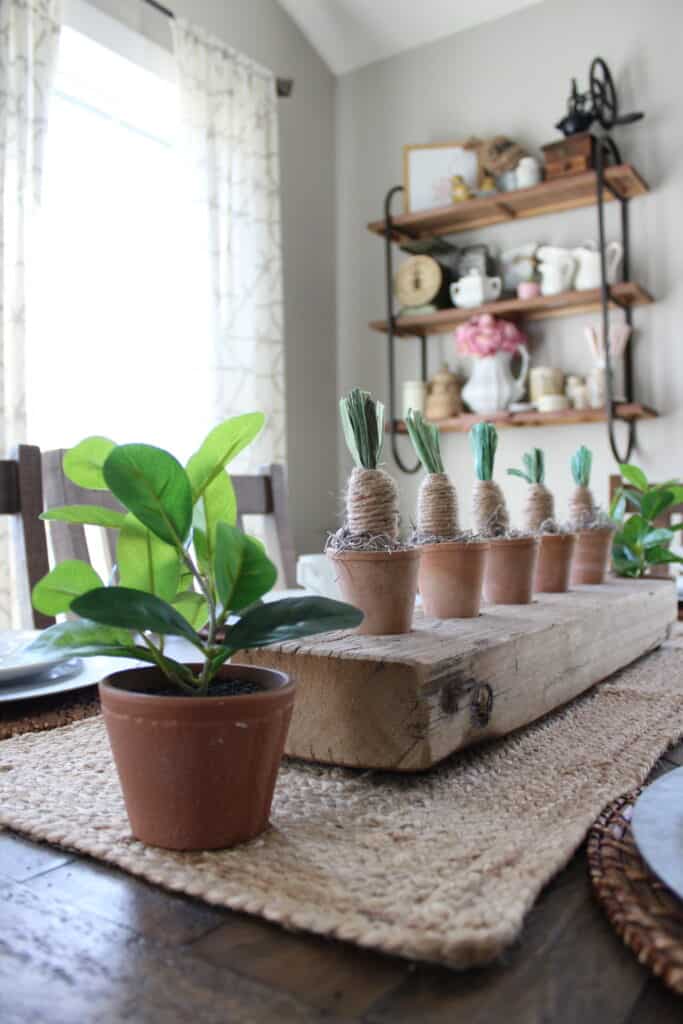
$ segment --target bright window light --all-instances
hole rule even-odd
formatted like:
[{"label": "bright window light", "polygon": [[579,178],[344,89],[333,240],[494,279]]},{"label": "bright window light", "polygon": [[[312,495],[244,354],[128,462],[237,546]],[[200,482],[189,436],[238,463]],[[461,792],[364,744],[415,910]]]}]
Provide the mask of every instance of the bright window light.
[{"label": "bright window light", "polygon": [[88,434],[107,435],[117,442],[142,441],[159,445],[186,459],[213,424],[209,370],[210,341],[208,249],[199,218],[186,203],[179,158],[179,106],[176,84],[65,26],[61,38],[56,90],[50,108],[41,218],[39,264],[33,281],[28,343],[28,439],[46,449],[69,446]]}]

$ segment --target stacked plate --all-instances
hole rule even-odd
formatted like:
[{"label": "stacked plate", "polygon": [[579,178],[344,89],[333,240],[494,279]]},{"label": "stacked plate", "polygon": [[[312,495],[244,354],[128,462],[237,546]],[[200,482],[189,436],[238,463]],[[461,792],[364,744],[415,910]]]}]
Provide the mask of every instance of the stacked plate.
[{"label": "stacked plate", "polygon": [[679,898],[683,899],[683,767],[666,774],[644,789],[635,804],[632,820],[632,834],[639,852],[650,868]]},{"label": "stacked plate", "polygon": [[88,685],[92,680],[80,678],[83,667],[82,661],[67,654],[51,654],[31,652],[28,648],[32,641],[39,635],[37,631],[15,631],[0,634],[0,703],[55,693]]}]

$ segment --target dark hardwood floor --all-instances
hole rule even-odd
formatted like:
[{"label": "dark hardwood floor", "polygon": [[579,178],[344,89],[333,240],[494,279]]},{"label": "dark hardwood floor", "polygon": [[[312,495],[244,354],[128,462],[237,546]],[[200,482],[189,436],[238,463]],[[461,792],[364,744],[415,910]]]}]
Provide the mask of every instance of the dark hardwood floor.
[{"label": "dark hardwood floor", "polygon": [[[683,1021],[683,1003],[641,967],[613,932],[592,896],[583,849],[546,889],[530,915],[521,939],[495,967],[462,973],[374,954],[340,943],[285,932],[274,925],[165,892],[114,869],[2,832],[0,836],[0,1024],[117,1024],[121,1022],[172,1024],[255,1024],[259,1022],[362,1021],[371,1024],[634,1024],[672,1024]],[[659,761],[654,776],[683,764],[683,742]]]}]

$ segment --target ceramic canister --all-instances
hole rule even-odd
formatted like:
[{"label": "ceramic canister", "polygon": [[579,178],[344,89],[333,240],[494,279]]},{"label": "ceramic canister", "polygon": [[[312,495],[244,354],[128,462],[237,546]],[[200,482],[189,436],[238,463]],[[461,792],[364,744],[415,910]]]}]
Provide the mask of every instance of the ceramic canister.
[{"label": "ceramic canister", "polygon": [[427,393],[427,383],[421,380],[405,380],[402,386],[402,408],[403,418],[405,419],[410,409],[424,413]]},{"label": "ceramic canister", "polygon": [[560,395],[563,393],[563,384],[564,376],[562,370],[558,368],[541,366],[536,366],[531,369],[529,376],[529,393],[530,399],[533,403],[537,403],[540,397],[545,394]]}]

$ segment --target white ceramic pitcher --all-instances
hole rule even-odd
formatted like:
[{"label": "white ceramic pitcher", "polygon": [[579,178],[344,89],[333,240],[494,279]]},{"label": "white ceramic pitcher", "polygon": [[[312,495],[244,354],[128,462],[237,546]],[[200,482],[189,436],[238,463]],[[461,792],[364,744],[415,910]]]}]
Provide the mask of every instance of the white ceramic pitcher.
[{"label": "white ceramic pitcher", "polygon": [[548,246],[541,246],[538,250],[539,268],[541,276],[541,291],[543,295],[554,295],[559,294],[571,288],[575,265],[574,255],[569,250],[558,247]]},{"label": "white ceramic pitcher", "polygon": [[[572,255],[575,259],[577,264],[577,271],[574,286],[577,290],[585,290],[600,287],[601,281],[601,270],[600,251],[595,242],[587,242],[572,251]],[[616,283],[619,269],[623,256],[623,247],[618,241],[612,241],[605,247],[606,271],[607,283],[612,284]]]},{"label": "white ceramic pitcher", "polygon": [[513,376],[511,369],[512,353],[501,351],[489,356],[478,357],[473,360],[472,373],[462,392],[462,396],[473,413],[488,414],[506,409],[510,403],[521,400],[524,394],[529,366],[529,353],[525,345],[520,345],[517,350],[522,360],[520,371],[517,377]]}]

